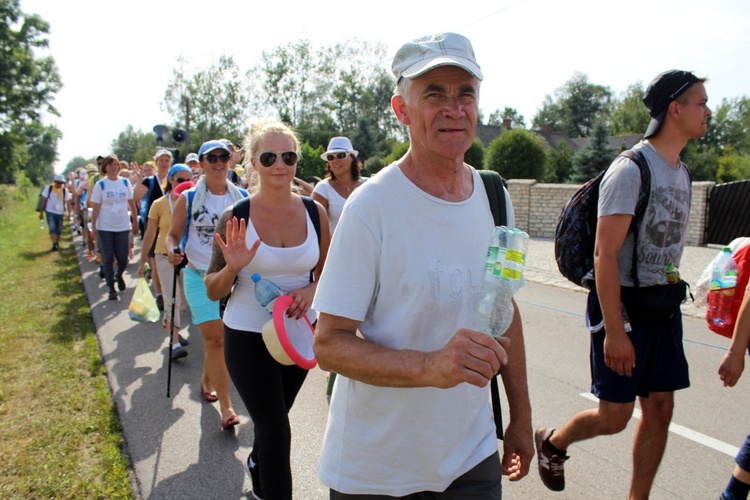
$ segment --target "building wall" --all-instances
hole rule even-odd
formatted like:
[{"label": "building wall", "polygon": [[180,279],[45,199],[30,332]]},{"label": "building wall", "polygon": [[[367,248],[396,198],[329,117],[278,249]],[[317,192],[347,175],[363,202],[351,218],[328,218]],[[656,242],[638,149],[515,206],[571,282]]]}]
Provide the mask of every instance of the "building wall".
[{"label": "building wall", "polygon": [[[527,232],[531,237],[544,238],[553,238],[557,221],[564,205],[581,185],[575,184],[552,184],[538,183],[534,180],[522,179],[508,180],[508,188],[513,204],[517,227]],[[705,244],[709,194],[715,183],[711,182],[692,182],[692,201],[688,234],[687,244],[693,246],[700,246]]]}]

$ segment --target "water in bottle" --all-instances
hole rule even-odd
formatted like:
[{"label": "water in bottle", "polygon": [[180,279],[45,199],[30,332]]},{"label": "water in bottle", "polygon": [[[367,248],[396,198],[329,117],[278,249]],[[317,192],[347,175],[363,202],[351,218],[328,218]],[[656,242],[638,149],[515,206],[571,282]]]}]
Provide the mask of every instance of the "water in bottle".
[{"label": "water in bottle", "polygon": [[257,272],[251,276],[254,283],[254,294],[259,303],[271,314],[273,314],[273,309],[276,299],[283,294],[279,287],[272,282],[262,278]]},{"label": "water in bottle", "polygon": [[520,287],[528,244],[528,235],[520,230],[503,227],[495,227],[488,249],[483,280],[485,295],[477,306],[476,323],[476,329],[497,338],[503,335],[512,322],[514,312],[511,300],[513,295]]},{"label": "water in bottle", "polygon": [[717,327],[727,327],[732,325],[734,321],[732,310],[733,303],[738,271],[736,262],[732,255],[730,247],[724,247],[721,256],[714,261],[707,303],[707,321]]},{"label": "water in bottle", "polygon": [[39,224],[40,230],[43,230],[45,227],[44,221],[43,219],[39,219]]}]

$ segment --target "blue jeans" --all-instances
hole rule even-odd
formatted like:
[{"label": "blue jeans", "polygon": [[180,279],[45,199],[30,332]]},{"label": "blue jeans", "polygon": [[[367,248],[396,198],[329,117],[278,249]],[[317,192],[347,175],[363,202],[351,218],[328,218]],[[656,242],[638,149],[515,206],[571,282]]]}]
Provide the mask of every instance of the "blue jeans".
[{"label": "blue jeans", "polygon": [[[107,286],[111,292],[115,290],[115,280],[121,277],[128,264],[129,236],[129,231],[114,232],[110,231],[97,231],[98,246],[102,259],[103,270]],[[116,276],[113,266],[116,259],[117,265]]]},{"label": "blue jeans", "polygon": [[45,212],[48,226],[49,228],[49,234],[54,234],[59,235],[62,233],[63,221],[63,215],[47,212]]}]

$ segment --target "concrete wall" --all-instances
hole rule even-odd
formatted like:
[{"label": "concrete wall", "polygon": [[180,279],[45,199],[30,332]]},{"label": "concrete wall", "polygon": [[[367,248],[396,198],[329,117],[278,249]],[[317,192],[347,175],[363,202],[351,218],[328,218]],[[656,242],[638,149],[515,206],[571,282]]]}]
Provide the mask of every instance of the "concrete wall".
[{"label": "concrete wall", "polygon": [[[562,208],[580,186],[576,184],[550,184],[538,183],[534,180],[522,179],[508,180],[508,189],[513,203],[517,227],[529,233],[530,237],[547,238],[553,238],[556,224]],[[715,183],[711,182],[692,182],[692,201],[688,234],[687,244],[693,246],[701,246],[705,244],[706,227],[708,212],[708,200],[710,192]]]}]

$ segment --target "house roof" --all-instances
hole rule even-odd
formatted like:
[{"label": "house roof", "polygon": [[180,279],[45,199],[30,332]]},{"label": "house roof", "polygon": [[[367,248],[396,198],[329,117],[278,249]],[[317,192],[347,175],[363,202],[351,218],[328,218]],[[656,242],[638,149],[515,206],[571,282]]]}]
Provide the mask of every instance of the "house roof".
[{"label": "house roof", "polygon": [[[544,130],[534,130],[533,132],[541,136],[553,150],[558,150],[558,144],[562,141],[574,151],[586,148],[590,142],[591,138],[589,137],[571,138],[564,134],[546,129]],[[631,134],[633,135],[613,136],[609,136],[609,147],[615,151],[622,151],[630,148],[639,142],[642,138],[642,134]],[[498,137],[505,128],[501,126],[492,126],[477,124],[476,136],[481,142],[484,147],[487,147],[491,141]]]}]

